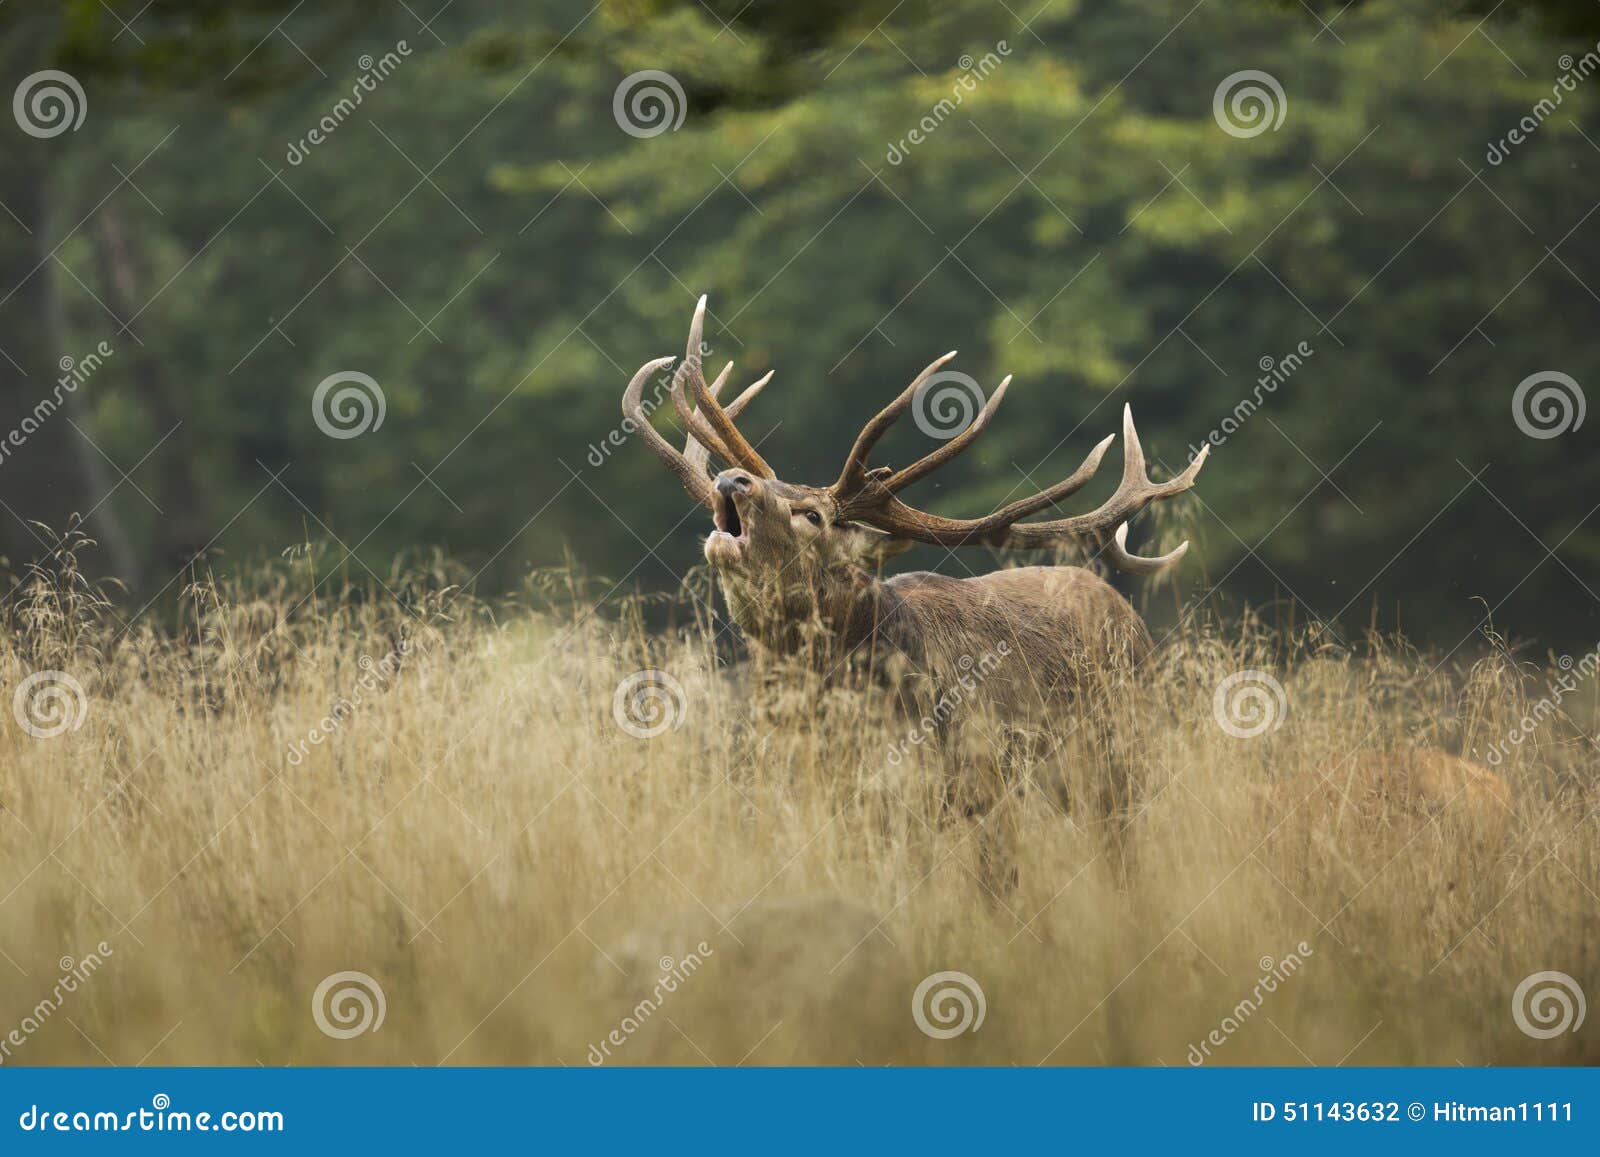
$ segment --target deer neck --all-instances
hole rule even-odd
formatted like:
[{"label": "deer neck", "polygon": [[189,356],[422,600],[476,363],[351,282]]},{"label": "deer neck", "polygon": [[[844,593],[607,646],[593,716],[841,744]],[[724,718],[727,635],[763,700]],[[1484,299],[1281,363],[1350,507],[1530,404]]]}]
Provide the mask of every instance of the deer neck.
[{"label": "deer neck", "polygon": [[805,584],[774,591],[737,578],[724,576],[722,586],[731,617],[749,641],[774,654],[805,657],[823,669],[833,667],[881,632],[891,610],[888,590],[880,580],[863,570],[854,568],[843,575],[834,575],[815,585]]}]

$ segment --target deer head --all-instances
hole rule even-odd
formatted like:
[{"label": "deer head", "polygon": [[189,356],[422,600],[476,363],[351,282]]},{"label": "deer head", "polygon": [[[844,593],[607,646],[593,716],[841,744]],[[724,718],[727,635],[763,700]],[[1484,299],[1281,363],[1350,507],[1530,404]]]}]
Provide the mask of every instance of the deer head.
[{"label": "deer head", "polygon": [[[1162,557],[1133,556],[1126,549],[1127,522],[1147,505],[1190,489],[1209,452],[1206,446],[1179,476],[1160,484],[1150,482],[1129,407],[1123,412],[1124,470],[1118,490],[1095,511],[1074,517],[1032,522],[1023,520],[1073,495],[1091,480],[1115,436],[1104,438],[1067,479],[977,519],[953,519],[907,506],[897,495],[965,450],[989,424],[1008,390],[1010,376],[1000,382],[970,426],[930,454],[902,469],[868,466],[871,452],[889,427],[911,407],[924,383],[956,355],[953,350],[932,362],[860,431],[836,481],[822,487],[783,482],[738,429],[734,420],[773,377],[770,371],[725,407],[717,400],[733,369],[730,362],[709,386],[702,373],[701,342],[706,299],[701,297],[691,323],[685,356],[673,376],[670,394],[688,438],[680,453],[651,426],[640,402],[645,381],[676,359],[669,357],[647,362],[629,382],[622,410],[648,445],[678,477],[689,494],[710,511],[714,526],[705,544],[705,557],[719,575],[736,623],[771,643],[808,620],[836,630],[851,613],[873,573],[885,560],[919,542],[953,548],[1035,549],[1071,542],[1088,545],[1116,569],[1135,574],[1153,573],[1174,563],[1187,551],[1187,542]],[[719,474],[709,469],[712,454],[726,466]]]}]

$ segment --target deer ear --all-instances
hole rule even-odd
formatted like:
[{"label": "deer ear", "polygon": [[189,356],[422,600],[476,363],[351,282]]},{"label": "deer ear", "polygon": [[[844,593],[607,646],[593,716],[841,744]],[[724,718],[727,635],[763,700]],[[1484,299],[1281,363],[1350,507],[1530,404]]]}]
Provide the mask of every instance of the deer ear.
[{"label": "deer ear", "polygon": [[861,523],[854,523],[852,526],[857,544],[857,555],[862,564],[869,567],[877,567],[907,551],[917,544],[914,540],[903,538]]}]

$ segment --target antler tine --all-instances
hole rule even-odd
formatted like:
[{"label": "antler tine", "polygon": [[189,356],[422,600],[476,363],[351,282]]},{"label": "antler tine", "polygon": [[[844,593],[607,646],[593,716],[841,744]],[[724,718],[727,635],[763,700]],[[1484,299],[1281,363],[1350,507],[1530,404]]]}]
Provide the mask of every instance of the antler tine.
[{"label": "antler tine", "polygon": [[1138,556],[1128,553],[1126,546],[1128,523],[1124,522],[1117,527],[1112,541],[1105,549],[1104,553],[1110,563],[1117,569],[1129,574],[1152,574],[1180,560],[1187,552],[1189,544],[1187,540],[1166,555],[1154,557]]},{"label": "antler tine", "polygon": [[1116,439],[1116,434],[1107,436],[1091,450],[1077,471],[1061,482],[1034,495],[1011,504],[997,512],[996,517],[1005,525],[1010,525],[1019,519],[1053,506],[1081,490],[1095,475],[1105,454]]},{"label": "antler tine", "polygon": [[[756,450],[741,434],[728,414],[720,405],[707,387],[702,371],[700,350],[707,299],[703,294],[697,303],[691,324],[685,359],[692,366],[685,377],[697,403],[722,445],[730,453],[723,455],[726,459],[766,479],[776,478],[775,473]],[[717,447],[712,447],[713,452],[720,452]]]},{"label": "antler tine", "polygon": [[952,350],[936,359],[922,370],[896,399],[887,405],[864,426],[856,440],[833,488],[836,494],[847,497],[864,487],[868,477],[867,461],[873,448],[890,426],[909,408],[919,387],[940,368],[956,356],[957,351]]},{"label": "antler tine", "polygon": [[655,454],[676,474],[686,490],[699,504],[710,507],[712,503],[713,488],[704,468],[680,453],[655,430],[642,408],[642,396],[644,384],[653,373],[671,364],[676,358],[664,357],[645,363],[630,381],[623,398],[622,408],[625,419],[633,424],[634,431]]},{"label": "antler tine", "polygon": [[[705,450],[707,454],[714,453],[730,464],[737,464],[731,453],[709,425],[706,416],[686,397],[682,386],[689,375],[687,358],[674,375],[672,382],[671,395],[675,409],[688,436],[686,443],[686,454],[691,443]],[[714,399],[731,373],[732,365],[730,361],[708,391]]]},{"label": "antler tine", "polygon": [[961,453],[986,428],[1003,399],[1013,377],[1008,374],[996,387],[984,407],[963,432],[911,466],[895,472],[883,482],[884,487],[892,492],[896,492],[932,472]]},{"label": "antler tine", "polygon": [[1044,546],[1062,537],[1086,536],[1103,543],[1107,532],[1126,522],[1152,502],[1173,497],[1191,488],[1200,470],[1209,456],[1210,445],[1205,446],[1184,471],[1167,482],[1158,484],[1150,481],[1146,473],[1145,460],[1131,414],[1131,406],[1125,405],[1123,414],[1124,456],[1123,478],[1116,492],[1096,510],[1086,514],[1058,520],[1013,526],[1006,545],[1020,547]]},{"label": "antler tine", "polygon": [[[771,381],[775,371],[770,371],[744,390],[726,409],[730,418],[736,418],[756,395]],[[709,470],[709,450],[706,444],[702,443],[691,433],[686,441],[685,456],[701,470]],[[709,388],[713,398],[718,397],[731,369],[731,363]]]},{"label": "antler tine", "polygon": [[746,388],[725,410],[730,418],[737,418],[749,402],[762,391],[775,375],[775,370],[769,370],[766,374]]},{"label": "antler tine", "polygon": [[1116,436],[1109,435],[1089,451],[1077,470],[1060,482],[1033,495],[1016,501],[978,519],[952,519],[919,511],[894,498],[882,503],[880,494],[869,494],[858,500],[863,511],[849,509],[841,512],[841,517],[857,517],[892,533],[944,546],[981,545],[1003,546],[1014,523],[1026,516],[1059,503],[1084,487],[1095,475],[1103,458]]}]

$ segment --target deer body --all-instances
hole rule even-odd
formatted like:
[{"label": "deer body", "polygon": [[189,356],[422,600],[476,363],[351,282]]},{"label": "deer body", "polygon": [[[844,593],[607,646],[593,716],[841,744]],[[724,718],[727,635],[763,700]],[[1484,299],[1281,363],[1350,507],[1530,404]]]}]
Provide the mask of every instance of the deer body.
[{"label": "deer body", "polygon": [[985,698],[1042,706],[1072,695],[1089,672],[1143,659],[1150,648],[1149,634],[1129,603],[1100,577],[1081,567],[1044,566],[1009,569],[961,579],[930,572],[910,572],[882,580],[860,569],[841,577],[830,598],[813,602],[799,594],[778,606],[735,574],[722,573],[721,586],[733,620],[755,646],[770,654],[806,659],[826,676],[842,670],[855,658],[879,675],[896,671],[922,674],[937,684],[958,678],[983,657],[1000,650],[1008,669],[994,672],[998,681]]}]

